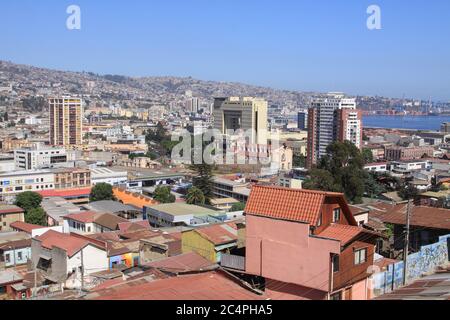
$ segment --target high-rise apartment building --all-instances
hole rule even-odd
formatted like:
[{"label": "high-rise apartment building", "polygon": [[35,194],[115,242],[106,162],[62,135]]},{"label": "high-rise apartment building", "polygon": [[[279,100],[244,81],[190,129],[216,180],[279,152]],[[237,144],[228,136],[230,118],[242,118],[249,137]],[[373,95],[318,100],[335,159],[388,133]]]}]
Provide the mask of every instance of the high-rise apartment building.
[{"label": "high-rise apartment building", "polygon": [[216,98],[214,102],[213,117],[214,115],[214,128],[218,130],[224,135],[228,135],[230,130],[234,131],[243,130],[248,133],[250,133],[250,139],[249,144],[267,145],[268,133],[267,117],[268,111],[268,105],[267,101],[261,98],[245,97],[230,97],[226,98]]},{"label": "high-rise apartment building", "polygon": [[59,146],[82,145],[83,112],[83,101],[79,98],[65,97],[49,98],[50,128],[50,144]]},{"label": "high-rise apartment building", "polygon": [[301,111],[303,112],[298,112],[298,129],[302,130],[306,130],[308,127],[308,112],[306,111]]},{"label": "high-rise apartment building", "polygon": [[347,97],[341,93],[329,93],[326,97],[314,99],[308,112],[308,132],[307,155],[307,167],[312,168],[326,153],[327,146],[336,141],[349,141],[355,144],[358,148],[362,148],[362,115],[360,111],[356,109],[356,99]]},{"label": "high-rise apartment building", "polygon": [[186,108],[186,111],[189,112],[194,113],[198,113],[200,108],[200,102],[198,98],[192,97],[187,100],[185,104]]}]

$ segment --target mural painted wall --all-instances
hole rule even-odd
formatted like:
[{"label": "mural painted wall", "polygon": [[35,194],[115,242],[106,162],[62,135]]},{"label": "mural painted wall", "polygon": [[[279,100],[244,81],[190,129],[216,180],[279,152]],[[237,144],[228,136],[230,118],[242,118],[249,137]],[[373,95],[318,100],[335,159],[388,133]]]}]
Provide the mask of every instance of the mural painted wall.
[{"label": "mural painted wall", "polygon": [[[422,247],[420,251],[408,256],[407,277],[407,282],[409,283],[421,278],[424,274],[432,273],[440,266],[442,266],[449,262],[449,251],[450,235],[440,237],[440,241],[434,244]],[[371,278],[372,293],[372,297],[377,297],[397,289],[403,285],[403,277],[404,263],[402,261],[388,267],[387,271],[373,274]]]},{"label": "mural painted wall", "polygon": [[114,256],[109,258],[109,268],[112,269],[116,266],[121,265],[125,265],[130,268],[139,264],[139,253],[128,253],[122,255]]}]

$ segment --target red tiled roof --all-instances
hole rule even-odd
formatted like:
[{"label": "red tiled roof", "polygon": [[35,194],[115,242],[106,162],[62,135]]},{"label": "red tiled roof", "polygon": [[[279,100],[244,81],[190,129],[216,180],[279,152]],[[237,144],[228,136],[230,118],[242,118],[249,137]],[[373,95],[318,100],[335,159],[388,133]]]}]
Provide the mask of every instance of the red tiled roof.
[{"label": "red tiled roof", "polygon": [[62,249],[66,251],[68,256],[71,257],[78,252],[83,248],[90,243],[89,241],[76,237],[50,230],[40,236],[35,238],[40,241],[43,247],[51,250],[54,246],[55,247]]},{"label": "red tiled roof", "polygon": [[[450,210],[446,209],[437,208],[420,206],[414,206],[412,209],[411,220],[410,222],[412,226],[416,226],[420,227],[450,230]],[[406,225],[406,218],[407,204],[399,204],[391,209],[387,213],[377,216],[385,223],[401,225]]]},{"label": "red tiled roof", "polygon": [[287,220],[305,222],[305,223],[314,224],[318,221],[322,206],[327,196],[342,197],[344,194],[327,192],[285,188],[254,185],[251,190],[250,196],[245,209],[246,214],[254,215]]},{"label": "red tiled roof", "polygon": [[6,214],[21,213],[25,211],[21,208],[17,206],[13,205],[0,205],[0,214]]},{"label": "red tiled roof", "polygon": [[180,301],[211,300],[215,301],[220,300],[262,300],[267,297],[258,295],[244,288],[217,271],[198,274],[181,276],[158,280],[150,282],[141,280],[121,284],[115,287],[109,287],[95,292],[87,296],[87,299],[98,300],[175,300]]},{"label": "red tiled roof", "polygon": [[336,224],[332,224],[325,229],[325,230],[321,232],[318,236],[331,239],[340,240],[342,247],[348,243],[362,232],[373,233],[368,230],[362,229],[364,228],[348,225]]},{"label": "red tiled roof", "polygon": [[126,222],[120,223],[119,222],[118,227],[121,232],[131,232],[141,230],[146,230],[150,229],[150,225],[148,220],[142,220],[144,221],[130,222]]},{"label": "red tiled roof", "polygon": [[161,270],[175,272],[183,272],[198,271],[215,266],[215,264],[194,252],[184,254],[180,255],[161,260],[151,262],[145,265],[147,267],[152,267],[157,268]]},{"label": "red tiled roof", "polygon": [[95,219],[99,214],[98,212],[90,211],[83,211],[85,212],[74,213],[64,216],[64,218],[65,218],[83,223],[91,223],[95,221]]},{"label": "red tiled roof", "polygon": [[230,223],[224,224],[212,225],[194,230],[209,240],[216,245],[226,244],[237,240],[237,228],[235,224]]},{"label": "red tiled roof", "polygon": [[90,186],[89,188],[72,189],[60,190],[48,190],[38,191],[39,194],[43,197],[63,197],[63,198],[67,197],[71,197],[86,196],[90,195],[91,190]]},{"label": "red tiled roof", "polygon": [[38,229],[45,228],[45,227],[38,225],[31,224],[20,221],[16,221],[18,222],[11,223],[10,226],[11,228],[31,234],[33,230]]}]

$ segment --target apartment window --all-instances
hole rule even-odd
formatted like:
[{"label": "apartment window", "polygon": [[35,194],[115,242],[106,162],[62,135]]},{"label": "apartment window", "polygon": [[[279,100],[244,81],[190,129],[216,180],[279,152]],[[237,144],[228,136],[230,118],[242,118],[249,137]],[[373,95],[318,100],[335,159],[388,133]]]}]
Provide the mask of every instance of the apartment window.
[{"label": "apartment window", "polygon": [[332,257],[333,271],[334,273],[339,272],[339,266],[340,260],[339,255],[333,255]]},{"label": "apartment window", "polygon": [[339,222],[340,220],[340,215],[341,213],[340,208],[337,208],[333,210],[333,223]]},{"label": "apartment window", "polygon": [[343,293],[339,292],[337,293],[336,293],[330,296],[330,300],[342,300],[342,294]]},{"label": "apartment window", "polygon": [[363,248],[365,249],[356,250],[354,254],[354,264],[357,265],[364,264],[367,260],[367,248]]}]

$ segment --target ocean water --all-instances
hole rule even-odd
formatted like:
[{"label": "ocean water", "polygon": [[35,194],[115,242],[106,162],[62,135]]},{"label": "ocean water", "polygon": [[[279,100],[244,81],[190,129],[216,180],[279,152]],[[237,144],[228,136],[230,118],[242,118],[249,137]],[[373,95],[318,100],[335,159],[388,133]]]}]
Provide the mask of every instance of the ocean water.
[{"label": "ocean water", "polygon": [[370,128],[381,128],[400,129],[423,130],[430,130],[439,131],[443,122],[450,122],[450,116],[384,116],[372,115],[370,116],[363,116],[363,126]]}]

